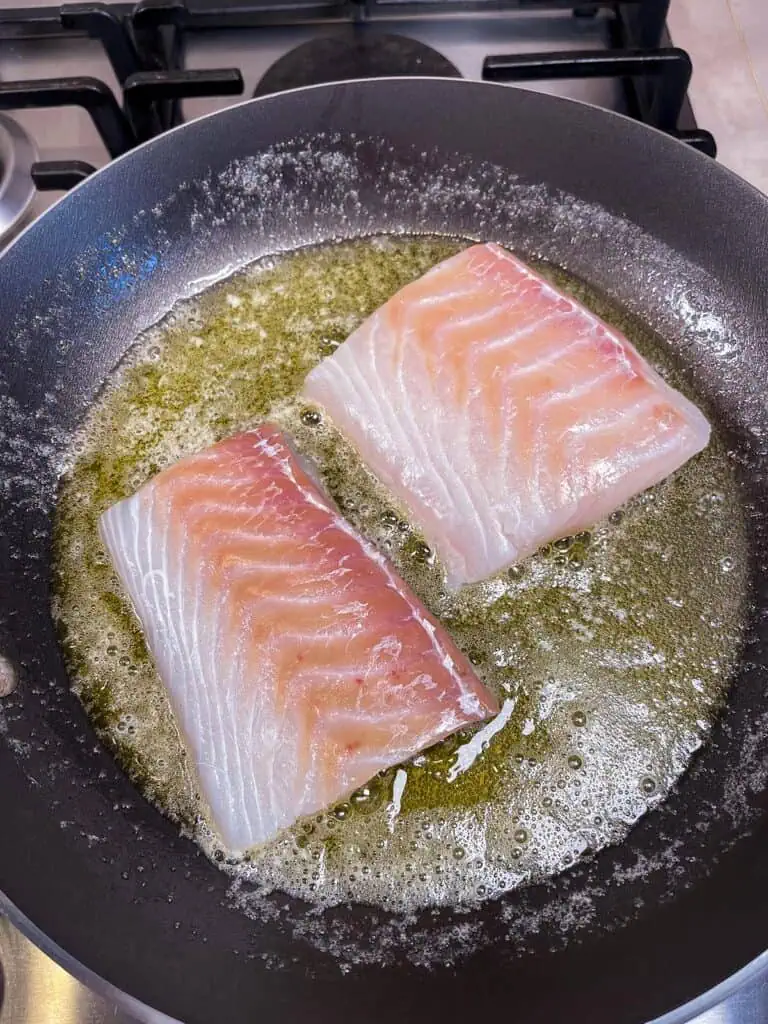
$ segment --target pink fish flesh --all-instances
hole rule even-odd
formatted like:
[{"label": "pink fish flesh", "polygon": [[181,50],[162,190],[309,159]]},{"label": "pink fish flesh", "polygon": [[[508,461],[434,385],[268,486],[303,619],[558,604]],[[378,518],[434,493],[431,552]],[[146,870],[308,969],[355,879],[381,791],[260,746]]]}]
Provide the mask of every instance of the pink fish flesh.
[{"label": "pink fish flesh", "polygon": [[323,407],[379,479],[390,489],[439,555],[451,586],[481,580],[528,556],[545,543],[590,527],[635,495],[668,476],[707,445],[711,428],[698,408],[662,380],[624,336],[498,245],[473,245],[400,290],[360,326],[343,345],[307,375],[304,397]]},{"label": "pink fish flesh", "polygon": [[161,472],[133,496],[111,507],[99,521],[102,538],[133,604],[197,773],[213,824],[227,847],[240,852],[269,838],[300,816],[313,813],[344,797],[383,769],[401,762],[467,724],[483,720],[498,711],[497,701],[477,679],[466,658],[378,551],[353,531],[306,473],[278,429],[267,425],[224,441]]}]

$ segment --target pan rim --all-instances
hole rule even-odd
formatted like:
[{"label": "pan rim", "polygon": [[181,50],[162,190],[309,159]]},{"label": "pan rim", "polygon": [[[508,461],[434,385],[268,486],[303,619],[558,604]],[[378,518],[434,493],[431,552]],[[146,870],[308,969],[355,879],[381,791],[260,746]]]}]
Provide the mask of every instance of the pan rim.
[{"label": "pan rim", "polygon": [[19,241],[47,215],[113,167],[190,127],[224,115],[228,111],[257,104],[268,104],[290,95],[305,94],[319,90],[331,90],[343,86],[364,86],[369,83],[380,88],[390,83],[394,85],[437,82],[465,89],[472,88],[511,90],[528,95],[544,96],[549,105],[584,108],[598,112],[600,116],[627,124],[665,140],[665,144],[690,154],[694,160],[711,161],[724,174],[740,187],[745,187],[756,196],[765,199],[765,194],[747,180],[723,164],[659,129],[640,122],[628,115],[579,99],[535,92],[518,85],[439,76],[410,76],[402,75],[350,79],[298,87],[260,97],[253,97],[233,103],[229,106],[191,119],[141,143],[105,164],[77,184],[24,226],[22,230],[0,251],[0,259],[11,251]]}]

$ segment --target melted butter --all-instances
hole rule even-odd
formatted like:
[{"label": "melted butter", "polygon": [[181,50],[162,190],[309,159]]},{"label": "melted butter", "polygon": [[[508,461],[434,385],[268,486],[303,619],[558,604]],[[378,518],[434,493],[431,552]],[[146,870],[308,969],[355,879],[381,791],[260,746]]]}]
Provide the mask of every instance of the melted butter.
[{"label": "melted butter", "polygon": [[[261,262],[178,308],[138,342],[106,388],[73,447],[72,467],[62,482],[56,530],[57,615],[73,682],[96,728],[146,795],[185,827],[223,867],[269,891],[277,888],[322,904],[355,899],[403,909],[479,900],[560,870],[587,852],[621,839],[641,814],[665,795],[711,727],[724,699],[739,649],[747,586],[746,538],[735,474],[717,433],[706,451],[666,482],[634,500],[591,532],[554,543],[521,566],[454,594],[446,592],[439,562],[331,425],[295,397],[308,370],[337,347],[360,322],[396,290],[466,244],[454,239],[381,239],[338,244]],[[503,720],[450,738],[400,768],[383,773],[334,809],[299,823],[240,862],[227,857],[211,831],[165,695],[137,625],[97,536],[98,514],[178,458],[270,416],[288,429],[301,452],[314,458],[329,492],[352,524],[377,543],[453,636],[503,703]],[[662,342],[640,323],[554,267],[542,270],[625,333],[673,385],[690,394]]]}]

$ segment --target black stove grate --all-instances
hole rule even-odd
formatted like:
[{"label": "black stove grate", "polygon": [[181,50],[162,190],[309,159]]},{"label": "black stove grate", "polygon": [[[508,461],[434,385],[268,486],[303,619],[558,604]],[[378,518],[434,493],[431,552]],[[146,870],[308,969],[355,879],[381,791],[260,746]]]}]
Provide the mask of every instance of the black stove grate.
[{"label": "black stove grate", "polygon": [[[670,134],[714,157],[717,150],[712,135],[696,126],[687,96],[692,64],[686,52],[671,46],[665,25],[670,0],[618,0],[612,3],[575,3],[570,0],[219,0],[140,0],[135,4],[68,3],[63,6],[0,10],[0,39],[90,37],[101,42],[121,88],[120,101],[104,83],[92,78],[53,79],[44,81],[0,83],[0,110],[77,105],[87,109],[110,155],[115,157],[181,122],[180,100],[188,97],[241,95],[245,86],[239,69],[187,70],[182,66],[185,34],[232,28],[301,25],[320,21],[348,25],[414,19],[525,11],[528,15],[560,9],[581,18],[593,18],[606,9],[612,14],[609,44],[605,51],[489,55],[484,62],[483,77],[496,82],[519,82],[596,77],[621,79],[630,116]],[[32,173],[38,189],[67,189],[87,177],[94,169],[80,161],[36,163]]]},{"label": "black stove grate", "polygon": [[486,80],[501,82],[527,82],[545,80],[583,78],[621,78],[624,82],[628,108],[634,117],[689,144],[713,157],[717,154],[714,140],[709,132],[681,126],[692,69],[690,57],[683,49],[661,46],[657,49],[627,49],[617,48],[602,52],[593,51],[490,56],[484,61],[483,76]]}]

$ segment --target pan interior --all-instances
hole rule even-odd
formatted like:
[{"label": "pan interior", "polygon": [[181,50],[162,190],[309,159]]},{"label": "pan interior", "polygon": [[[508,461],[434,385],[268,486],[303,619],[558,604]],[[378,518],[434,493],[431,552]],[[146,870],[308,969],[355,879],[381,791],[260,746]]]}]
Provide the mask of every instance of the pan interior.
[{"label": "pan interior", "polygon": [[[58,614],[74,684],[97,728],[143,791],[196,838],[213,859],[258,893],[284,890],[315,905],[362,902],[400,911],[477,903],[531,881],[541,881],[609,843],[620,841],[644,812],[661,801],[709,732],[721,708],[739,653],[747,589],[746,531],[737,483],[724,438],[715,431],[710,447],[671,479],[640,496],[590,532],[558,542],[521,565],[452,596],[432,552],[330,424],[296,395],[307,372],[398,288],[469,243],[456,238],[382,237],[313,248],[262,261],[179,307],[138,341],[111,380],[72,448],[73,463],[62,488],[57,532]],[[383,773],[328,812],[303,821],[245,859],[231,859],[212,831],[163,690],[95,529],[99,514],[179,458],[266,418],[278,421],[317,464],[326,487],[350,521],[378,544],[458,641],[503,706],[484,747],[476,729],[459,734],[398,769]],[[670,382],[695,398],[663,340],[639,320],[562,270],[541,263],[545,273],[625,332]]]}]

